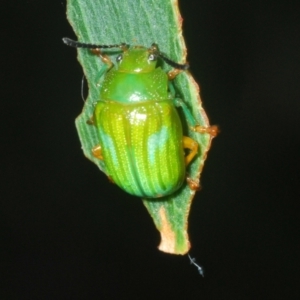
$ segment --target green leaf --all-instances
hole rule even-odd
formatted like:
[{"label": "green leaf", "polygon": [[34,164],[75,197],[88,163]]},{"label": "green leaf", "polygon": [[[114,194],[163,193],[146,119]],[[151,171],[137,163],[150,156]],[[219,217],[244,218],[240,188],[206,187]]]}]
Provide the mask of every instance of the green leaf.
[{"label": "green leaf", "polygon": [[[99,44],[118,44],[122,42],[135,45],[149,46],[154,42],[158,44],[161,51],[174,61],[185,63],[186,49],[181,30],[182,19],[179,13],[177,0],[81,0],[68,0],[67,13],[68,18],[80,42]],[[187,231],[187,220],[191,203],[195,193],[185,183],[180,190],[171,196],[153,200],[143,199],[144,204],[152,217],[157,228],[161,234],[161,242],[159,250],[174,254],[185,254],[190,247]],[[101,60],[86,49],[79,49],[78,54],[78,59],[83,68],[89,87],[89,94],[84,106],[83,111],[76,120],[76,126],[85,156],[93,162],[105,173],[105,167],[103,162],[93,157],[91,149],[98,144],[96,128],[86,123],[92,115],[95,103],[99,96],[99,88],[96,84],[96,76],[102,64]],[[193,114],[198,124],[208,128],[209,122],[201,104],[198,87],[189,72],[183,72],[174,79],[174,84],[179,97],[186,102]],[[183,120],[186,134],[199,143],[199,153],[187,169],[188,177],[198,181],[212,138],[209,134],[201,134],[190,131]],[[163,65],[163,69],[169,70],[168,66]]]}]

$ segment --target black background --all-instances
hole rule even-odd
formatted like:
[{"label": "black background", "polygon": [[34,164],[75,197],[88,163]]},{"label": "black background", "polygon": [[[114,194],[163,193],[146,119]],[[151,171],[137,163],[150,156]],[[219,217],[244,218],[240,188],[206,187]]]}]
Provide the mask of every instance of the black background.
[{"label": "black background", "polygon": [[24,1],[6,1],[1,10],[1,107],[0,111],[1,157],[0,256],[1,280],[0,299],[276,299],[298,299],[299,295],[299,161],[300,66],[299,11],[296,1],[206,1],[182,0],[180,4],[191,70],[201,87],[202,101],[212,124],[220,125],[221,133],[214,141],[205,166],[201,181],[203,189],[194,200],[190,217],[189,229],[192,246],[191,254],[205,269],[207,275],[203,279],[185,256],[168,255],[158,251],[159,235],[140,200],[130,196],[108,182],[106,177],[83,156],[73,121],[81,111],[83,104],[80,94],[82,71],[75,57],[75,51],[63,45],[61,40],[63,36],[75,37],[65,17],[65,1]]}]

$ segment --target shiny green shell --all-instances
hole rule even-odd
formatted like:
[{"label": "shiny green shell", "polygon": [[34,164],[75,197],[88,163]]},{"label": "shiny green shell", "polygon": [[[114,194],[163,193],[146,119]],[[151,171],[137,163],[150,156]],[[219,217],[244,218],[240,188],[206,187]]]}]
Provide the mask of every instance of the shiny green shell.
[{"label": "shiny green shell", "polygon": [[106,172],[113,182],[130,194],[141,197],[152,198],[162,197],[174,193],[182,184],[185,177],[185,168],[183,144],[182,124],[168,90],[168,79],[166,74],[160,67],[156,67],[156,62],[148,61],[149,53],[147,49],[142,47],[136,47],[126,51],[120,64],[108,71],[103,81],[100,93],[100,100],[96,105],[94,113],[94,120],[97,130]]}]

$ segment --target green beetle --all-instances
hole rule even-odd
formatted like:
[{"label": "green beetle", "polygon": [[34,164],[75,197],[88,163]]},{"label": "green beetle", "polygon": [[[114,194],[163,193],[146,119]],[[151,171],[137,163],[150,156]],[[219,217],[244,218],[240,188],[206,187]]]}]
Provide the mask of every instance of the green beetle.
[{"label": "green beetle", "polygon": [[[99,144],[91,150],[94,156],[104,161],[106,174],[110,180],[127,192],[133,195],[145,198],[157,198],[172,194],[182,186],[186,176],[186,167],[196,155],[198,150],[198,144],[191,138],[183,135],[182,124],[176,106],[182,107],[186,120],[193,130],[202,133],[208,133],[215,136],[218,129],[214,126],[206,128],[196,125],[193,117],[186,105],[179,99],[175,98],[175,93],[170,81],[179,73],[188,68],[188,64],[179,64],[171,60],[159,51],[158,47],[155,43],[149,48],[138,46],[130,47],[124,43],[117,45],[97,45],[81,43],[65,38],[63,43],[78,48],[90,48],[92,52],[100,57],[105,64],[99,72],[99,78],[105,75],[100,91],[100,99],[96,104],[94,113],[89,123],[96,126],[99,140]],[[117,57],[117,66],[113,64],[109,57],[101,52],[100,48],[120,48],[122,53]],[[175,69],[166,74],[157,64],[159,57]],[[191,189],[198,189],[198,183],[189,178],[186,179]],[[186,156],[184,149],[188,148],[189,152]]]}]

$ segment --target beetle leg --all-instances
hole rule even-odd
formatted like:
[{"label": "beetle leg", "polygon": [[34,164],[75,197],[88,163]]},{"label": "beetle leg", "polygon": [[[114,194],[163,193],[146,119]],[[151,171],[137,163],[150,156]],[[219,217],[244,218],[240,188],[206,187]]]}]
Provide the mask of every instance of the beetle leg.
[{"label": "beetle leg", "polygon": [[173,80],[177,75],[183,71],[184,70],[176,69],[172,69],[174,70],[170,70],[167,74],[169,80]]},{"label": "beetle leg", "polygon": [[114,65],[113,64],[111,60],[107,55],[103,54],[99,48],[95,48],[97,49],[91,49],[91,52],[99,57],[102,61],[102,62],[108,66],[108,68],[110,68]]},{"label": "beetle leg", "polygon": [[95,125],[94,120],[94,116],[93,115],[85,122],[89,125]]},{"label": "beetle leg", "polygon": [[102,152],[101,147],[101,145],[97,145],[92,148],[92,153],[94,157],[100,160],[103,160]]},{"label": "beetle leg", "polygon": [[[92,148],[92,153],[94,157],[100,160],[103,160],[103,158],[101,146],[100,144],[97,145]],[[107,176],[108,180],[112,183],[114,184],[115,183],[112,177],[108,175]]]},{"label": "beetle leg", "polygon": [[187,122],[192,128],[196,127],[196,123],[194,118],[191,112],[188,107],[182,100],[183,99],[175,98],[174,101],[175,106],[177,107],[181,107],[187,120]]},{"label": "beetle leg", "polygon": [[[92,153],[94,157],[100,160],[103,160],[102,150],[101,149],[101,145],[97,145],[92,148]],[[111,176],[107,175],[108,180],[112,183],[114,184],[115,182],[113,180]]]},{"label": "beetle leg", "polygon": [[113,63],[110,58],[106,55],[102,53],[100,49],[91,49],[91,52],[96,55],[101,59],[104,64],[101,68],[99,72],[97,73],[96,78],[96,82],[98,83],[100,79],[107,71],[113,67]]},{"label": "beetle leg", "polygon": [[175,98],[176,94],[176,92],[172,81],[181,71],[182,73],[182,70],[174,69],[170,71],[167,73],[168,81],[169,79],[168,84],[168,88],[170,92],[170,93],[172,96],[172,98]]},{"label": "beetle leg", "polygon": [[192,131],[200,133],[207,133],[211,135],[213,137],[217,136],[217,135],[219,132],[218,126],[213,125],[213,126],[206,127],[199,125],[197,125],[195,120],[191,112],[188,107],[181,99],[177,98],[175,98],[174,101],[175,106],[177,107],[181,107],[183,110],[183,111],[188,123],[189,124]]},{"label": "beetle leg", "polygon": [[220,132],[218,126],[215,125],[207,127],[202,126],[198,125],[197,125],[193,127],[192,130],[199,133],[207,133],[211,135],[213,137],[218,136],[216,135]]},{"label": "beetle leg", "polygon": [[198,191],[202,188],[201,187],[198,181],[194,180],[189,177],[186,178],[187,183],[189,186],[191,190]]},{"label": "beetle leg", "polygon": [[183,136],[183,148],[185,149],[189,149],[190,151],[186,157],[185,155],[185,161],[186,167],[190,163],[197,153],[198,151],[198,143],[191,138],[186,136]]}]

